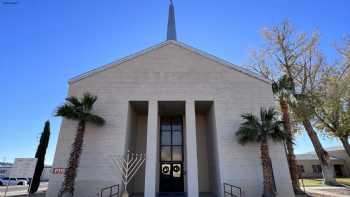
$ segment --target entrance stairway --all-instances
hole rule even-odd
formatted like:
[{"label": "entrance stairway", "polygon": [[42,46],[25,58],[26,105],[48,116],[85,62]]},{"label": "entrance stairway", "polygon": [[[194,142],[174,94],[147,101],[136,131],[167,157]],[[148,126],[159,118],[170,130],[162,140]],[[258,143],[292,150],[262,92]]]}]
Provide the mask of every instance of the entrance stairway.
[{"label": "entrance stairway", "polygon": [[120,193],[120,187],[118,183],[117,185],[115,185],[103,188],[100,191],[100,197],[119,197]]},{"label": "entrance stairway", "polygon": [[224,188],[223,194],[224,192],[224,197],[241,197],[242,195],[242,189],[239,187],[232,185],[233,184],[224,183],[223,186],[224,184],[223,190]]},{"label": "entrance stairway", "polygon": [[[158,196],[156,197],[187,197],[185,193],[161,193],[163,194],[158,194]],[[200,193],[199,197],[216,197],[216,196],[210,193]],[[142,194],[134,194],[129,197],[144,197],[144,195]]]},{"label": "entrance stairway", "polygon": [[[242,190],[241,188],[230,184],[224,183],[224,196],[227,197],[241,197]],[[119,197],[120,193],[120,186],[118,185],[112,185],[114,186],[106,187],[101,189],[100,197]],[[158,193],[157,197],[187,197],[186,193]],[[211,193],[200,193],[199,197],[216,197],[216,195],[214,195]],[[145,195],[142,193],[138,193],[140,194],[131,194],[130,197],[142,197]]]},{"label": "entrance stairway", "polygon": [[182,193],[158,193],[158,197],[186,197],[186,193],[180,192]]},{"label": "entrance stairway", "polygon": [[[158,194],[158,197],[187,197],[186,193],[162,193],[163,194]],[[200,192],[199,197],[216,197],[216,196],[210,193],[201,193]]]}]

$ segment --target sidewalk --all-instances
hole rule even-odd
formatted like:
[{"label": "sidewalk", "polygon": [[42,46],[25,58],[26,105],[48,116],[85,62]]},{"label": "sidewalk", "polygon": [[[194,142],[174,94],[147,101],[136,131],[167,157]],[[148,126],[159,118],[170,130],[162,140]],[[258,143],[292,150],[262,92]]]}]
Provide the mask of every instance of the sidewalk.
[{"label": "sidewalk", "polygon": [[[27,193],[28,186],[9,186],[7,190],[8,190],[6,196],[19,196],[23,197],[28,196],[28,191]],[[44,183],[41,183],[37,192],[35,195],[31,195],[31,196],[40,197],[44,197],[45,195],[46,189],[47,191],[48,186],[47,182],[42,182]],[[5,194],[6,188],[7,187],[3,186],[1,187],[0,188],[0,197],[3,197]]]},{"label": "sidewalk", "polygon": [[[29,194],[25,191],[10,191],[9,193],[8,191],[6,196],[11,197],[15,197],[13,196],[20,197],[27,197],[28,195]],[[40,189],[34,194],[29,196],[34,197],[45,197],[46,189]],[[4,195],[4,193],[0,193],[0,196],[3,197]]]},{"label": "sidewalk", "polygon": [[[31,197],[45,197],[46,192],[38,192],[32,195],[29,196]],[[29,195],[25,194],[27,195],[14,195],[17,197],[26,197]]]},{"label": "sidewalk", "polygon": [[349,197],[350,195],[350,189],[349,189],[345,187],[305,187],[305,192],[309,195],[315,197]]}]

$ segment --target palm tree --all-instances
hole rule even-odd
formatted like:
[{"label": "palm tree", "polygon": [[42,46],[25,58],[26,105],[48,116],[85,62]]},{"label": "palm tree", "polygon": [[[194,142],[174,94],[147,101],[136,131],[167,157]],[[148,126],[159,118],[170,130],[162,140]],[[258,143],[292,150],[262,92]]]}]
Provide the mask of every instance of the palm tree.
[{"label": "palm tree", "polygon": [[293,138],[294,140],[293,134],[292,127],[289,114],[289,104],[295,104],[296,100],[293,95],[293,89],[294,87],[291,81],[286,74],[277,81],[272,83],[272,90],[274,94],[277,98],[279,102],[282,115],[283,124],[285,132],[287,133],[290,140],[287,140],[285,144],[287,151],[287,157],[292,184],[293,188],[295,192],[301,191],[299,187],[299,180],[298,182],[299,174],[296,159],[294,152],[293,143]]},{"label": "palm tree", "polygon": [[261,108],[259,118],[251,113],[242,114],[241,116],[244,120],[236,134],[240,143],[243,145],[250,142],[255,142],[260,143],[261,158],[263,174],[263,197],[276,197],[276,191],[274,179],[271,159],[269,154],[268,139],[272,139],[275,141],[282,141],[288,139],[288,135],[284,132],[283,127],[283,121],[277,120],[277,111],[274,110],[274,108],[264,109],[266,108]]},{"label": "palm tree", "polygon": [[81,98],[74,97],[70,97],[66,98],[66,102],[62,105],[58,107],[55,113],[55,116],[59,116],[67,119],[74,120],[78,121],[77,131],[76,132],[74,142],[73,142],[68,162],[68,166],[64,174],[64,181],[61,188],[60,192],[58,196],[60,197],[64,195],[73,196],[74,192],[74,184],[77,173],[77,169],[79,165],[80,156],[82,151],[82,147],[84,138],[85,128],[87,122],[92,123],[96,125],[102,126],[105,122],[103,118],[99,116],[92,113],[93,106],[97,99],[97,97],[92,95],[86,92]]}]

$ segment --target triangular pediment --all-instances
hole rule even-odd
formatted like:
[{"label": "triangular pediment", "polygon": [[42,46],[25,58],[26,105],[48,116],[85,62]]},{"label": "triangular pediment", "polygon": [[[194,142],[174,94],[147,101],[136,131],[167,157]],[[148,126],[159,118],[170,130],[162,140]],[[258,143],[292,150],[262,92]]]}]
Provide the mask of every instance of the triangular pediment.
[{"label": "triangular pediment", "polygon": [[[156,53],[156,51],[162,48],[168,47],[175,46],[181,50],[186,50],[184,51],[189,52],[207,60],[211,61],[215,63],[214,65],[220,66],[229,71],[234,71],[239,72],[250,77],[254,78],[266,83],[271,83],[270,81],[244,68],[238,66],[214,56],[200,50],[192,47],[186,44],[176,41],[171,40],[156,45],[126,57],[103,66],[97,68],[77,76],[71,79],[68,83],[74,83],[81,80],[92,76],[96,74],[122,65],[130,61],[134,61],[140,57],[148,54],[153,52]],[[211,68],[214,69],[216,68]]]}]

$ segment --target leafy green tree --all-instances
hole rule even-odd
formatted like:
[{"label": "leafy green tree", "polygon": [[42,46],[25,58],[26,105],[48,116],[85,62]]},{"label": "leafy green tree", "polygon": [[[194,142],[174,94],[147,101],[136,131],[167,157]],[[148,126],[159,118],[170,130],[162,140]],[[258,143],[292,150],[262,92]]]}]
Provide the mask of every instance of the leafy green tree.
[{"label": "leafy green tree", "polygon": [[272,83],[272,89],[274,94],[279,102],[281,113],[282,111],[282,118],[285,132],[288,134],[288,138],[291,139],[285,142],[287,150],[287,158],[289,166],[290,174],[294,191],[296,192],[301,191],[299,185],[298,174],[299,174],[293,145],[294,133],[292,129],[292,125],[290,116],[290,112],[289,105],[295,105],[295,99],[293,95],[293,86],[289,78],[285,75],[278,80]]},{"label": "leafy green tree", "polygon": [[40,138],[40,142],[37,149],[35,156],[36,159],[37,157],[37,162],[33,177],[31,184],[30,191],[31,194],[35,193],[37,191],[40,184],[40,180],[44,167],[45,157],[47,148],[49,143],[50,133],[50,123],[51,122],[47,121],[45,123],[44,129],[42,133]]},{"label": "leafy green tree", "polygon": [[89,93],[85,93],[82,97],[70,97],[66,98],[66,102],[61,106],[57,108],[55,115],[68,119],[78,121],[77,131],[76,132],[74,142],[73,142],[68,162],[68,166],[65,171],[64,176],[64,180],[60,191],[59,196],[74,196],[74,186],[78,165],[79,167],[80,156],[82,152],[82,147],[83,143],[86,124],[88,122],[100,126],[104,125],[105,122],[103,118],[99,116],[92,113],[93,106],[97,99],[97,96],[94,96]]},{"label": "leafy green tree", "polygon": [[271,159],[269,153],[268,140],[271,139],[275,141],[283,141],[288,139],[288,134],[284,132],[283,127],[283,121],[277,120],[278,114],[273,108],[266,109],[261,107],[260,113],[260,117],[257,117],[251,113],[242,114],[241,116],[244,120],[236,134],[240,143],[243,145],[247,143],[260,143],[261,158],[263,174],[263,197],[272,197],[276,196],[276,190]]}]

